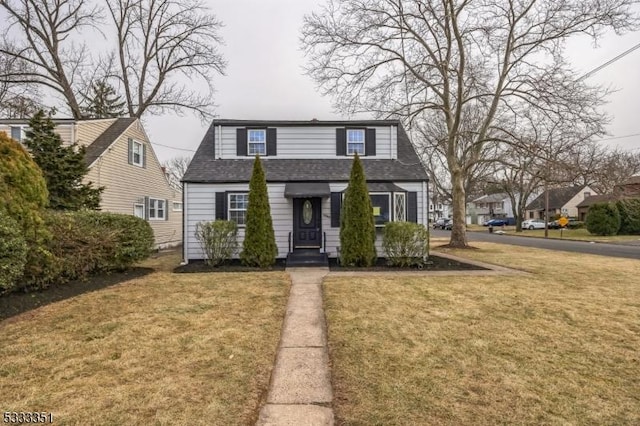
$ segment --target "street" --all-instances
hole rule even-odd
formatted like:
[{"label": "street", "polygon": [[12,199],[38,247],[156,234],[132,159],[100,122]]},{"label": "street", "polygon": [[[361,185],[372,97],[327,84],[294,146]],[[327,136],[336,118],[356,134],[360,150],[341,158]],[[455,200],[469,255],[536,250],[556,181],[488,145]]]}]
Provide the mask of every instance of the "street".
[{"label": "street", "polygon": [[[640,246],[636,245],[622,244],[595,243],[576,241],[538,238],[496,234],[497,233],[490,234],[488,231],[467,232],[467,238],[470,243],[475,241],[482,242],[491,242],[554,250],[572,252],[636,259],[640,259]],[[437,237],[449,237],[450,231],[435,230],[431,229],[431,235]]]}]

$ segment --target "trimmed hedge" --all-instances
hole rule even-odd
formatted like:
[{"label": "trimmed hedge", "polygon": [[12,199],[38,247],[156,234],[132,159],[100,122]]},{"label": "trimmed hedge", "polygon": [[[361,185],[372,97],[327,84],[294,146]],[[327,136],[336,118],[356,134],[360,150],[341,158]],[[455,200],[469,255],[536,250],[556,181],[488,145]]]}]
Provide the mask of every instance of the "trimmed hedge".
[{"label": "trimmed hedge", "polygon": [[206,256],[206,264],[213,266],[221,265],[225,261],[231,258],[238,248],[237,235],[237,224],[233,221],[221,220],[217,220],[213,222],[200,222],[196,224],[195,236],[202,248]]},{"label": "trimmed hedge", "polygon": [[399,266],[403,267],[419,265],[423,264],[428,255],[429,241],[429,233],[427,228],[421,224],[409,222],[390,222],[385,225],[383,239],[383,247],[388,263],[393,266]]},{"label": "trimmed hedge", "polygon": [[0,211],[0,294],[14,290],[23,274],[27,259],[27,253],[28,249],[27,244],[16,221],[6,214]]},{"label": "trimmed hedge", "polygon": [[586,219],[586,227],[591,234],[606,236],[611,235],[616,235],[621,226],[620,214],[614,203],[596,203],[589,208],[589,212]]}]

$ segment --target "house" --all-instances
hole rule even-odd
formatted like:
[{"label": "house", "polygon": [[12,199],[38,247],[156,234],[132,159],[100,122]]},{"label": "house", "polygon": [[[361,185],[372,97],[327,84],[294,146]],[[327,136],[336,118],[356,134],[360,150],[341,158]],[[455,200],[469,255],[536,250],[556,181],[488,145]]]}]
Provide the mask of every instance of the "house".
[{"label": "house", "polygon": [[450,203],[445,201],[444,197],[431,195],[429,202],[428,218],[429,222],[435,221],[440,218],[447,218],[451,217],[452,213],[452,209]]},{"label": "house", "polygon": [[513,217],[513,213],[511,200],[508,194],[504,193],[496,193],[494,194],[484,195],[473,200],[468,207],[468,213],[471,215],[473,223],[481,225],[491,219]]},{"label": "house", "polygon": [[574,187],[554,188],[540,194],[539,196],[526,206],[525,211],[526,218],[531,219],[545,219],[545,213],[546,195],[548,192],[548,206],[549,218],[560,215],[570,217],[578,217],[578,205],[587,198],[597,194],[588,186],[572,186]]},{"label": "house", "polygon": [[[114,118],[108,119],[75,120],[71,119],[54,119],[56,133],[60,135],[65,145],[76,143],[86,147],[85,160],[90,170],[83,181],[91,182],[97,187],[104,186],[100,206],[102,211],[135,215],[148,220],[154,232],[156,248],[163,248],[179,245],[182,240],[182,195],[180,191],[172,187],[158,160],[148,137],[139,119],[135,118]],[[17,141],[22,141],[28,126],[28,120],[0,119],[0,131],[4,131]]]},{"label": "house", "polygon": [[587,198],[577,205],[578,211],[578,219],[585,222],[589,209],[593,204],[600,203],[614,202],[621,199],[630,198],[640,198],[640,176],[632,176],[624,182],[616,186],[611,194],[596,195]]},{"label": "house", "polygon": [[353,157],[357,153],[361,157],[367,180],[377,231],[376,243],[379,255],[383,253],[381,247],[383,227],[389,221],[411,221],[427,225],[428,178],[403,126],[395,120],[351,121],[282,121],[216,120],[211,124],[183,178],[184,192],[184,258],[186,262],[205,258],[203,252],[194,234],[197,223],[219,219],[235,220],[239,227],[239,242],[242,243],[248,202],[248,190],[255,155],[260,155],[265,173],[275,236],[279,258],[287,258],[303,252],[311,252],[327,257],[337,257],[339,246],[340,211],[344,192],[348,184]]}]

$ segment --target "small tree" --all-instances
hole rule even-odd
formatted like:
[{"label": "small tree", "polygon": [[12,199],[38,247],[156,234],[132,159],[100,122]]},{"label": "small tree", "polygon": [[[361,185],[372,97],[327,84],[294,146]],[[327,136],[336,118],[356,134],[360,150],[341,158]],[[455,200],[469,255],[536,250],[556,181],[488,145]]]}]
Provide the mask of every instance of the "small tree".
[{"label": "small tree", "polygon": [[124,108],[125,104],[124,100],[116,94],[115,89],[104,80],[99,80],[101,81],[94,82],[91,87],[92,92],[91,95],[84,95],[88,105],[82,109],[86,117],[93,118],[114,118],[122,116],[125,112]]},{"label": "small tree", "polygon": [[621,224],[619,232],[620,234],[629,235],[640,235],[640,199],[625,199],[617,201],[616,206],[620,214]]},{"label": "small tree", "polygon": [[61,210],[77,210],[82,208],[95,209],[99,207],[101,191],[105,188],[93,188],[91,182],[83,185],[82,180],[89,170],[84,160],[85,152],[85,147],[79,147],[75,144],[68,146],[63,146],[61,137],[54,132],[55,123],[40,109],[29,122],[29,129],[26,133],[25,145],[31,153],[34,160],[41,169],[44,175],[49,193],[49,204],[52,209]]},{"label": "small tree", "polygon": [[253,167],[252,175],[249,187],[249,202],[247,210],[247,214],[245,232],[245,237],[243,243],[243,249],[240,256],[243,263],[250,266],[256,266],[264,268],[274,265],[277,254],[277,249],[273,227],[267,189],[266,179],[262,168],[260,158],[256,156]]},{"label": "small tree", "polygon": [[600,235],[615,235],[620,228],[621,222],[620,215],[616,206],[612,203],[596,203],[589,208],[589,210],[586,221],[586,227],[591,234]]},{"label": "small tree", "polygon": [[369,266],[373,264],[377,257],[375,245],[375,227],[372,207],[367,187],[365,174],[360,160],[357,153],[353,161],[349,184],[346,191],[342,208],[340,225],[341,263],[350,266]]},{"label": "small tree", "polygon": [[200,222],[196,224],[195,236],[206,256],[206,264],[214,267],[220,265],[226,260],[230,259],[237,250],[237,225],[234,221],[219,220],[212,222]]}]

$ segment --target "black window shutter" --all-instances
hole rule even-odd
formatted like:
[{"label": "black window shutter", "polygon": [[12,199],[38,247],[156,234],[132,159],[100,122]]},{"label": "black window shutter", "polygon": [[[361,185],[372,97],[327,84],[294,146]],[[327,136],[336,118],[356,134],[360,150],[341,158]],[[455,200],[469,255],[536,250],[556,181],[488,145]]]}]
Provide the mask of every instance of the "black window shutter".
[{"label": "black window shutter", "polygon": [[130,138],[128,140],[128,162],[129,164],[133,164],[133,140],[134,139]]},{"label": "black window shutter", "polygon": [[149,198],[150,197],[146,196],[144,198],[144,212],[145,220],[149,220],[149,215],[150,203]]},{"label": "black window shutter", "polygon": [[417,216],[418,218],[417,212],[418,214],[417,207],[417,192],[407,192],[407,221],[417,223],[418,221]]},{"label": "black window shutter", "polygon": [[268,128],[266,132],[266,144],[267,156],[277,156],[277,128]]},{"label": "black window shutter", "polygon": [[365,156],[376,156],[376,129],[366,129],[365,136]]},{"label": "black window shutter", "polygon": [[244,128],[238,128],[237,131],[237,156],[247,156],[247,130]]},{"label": "black window shutter", "polygon": [[340,227],[340,214],[341,210],[342,192],[331,192],[331,227],[335,228]]},{"label": "black window shutter", "polygon": [[346,156],[346,129],[342,128],[337,128],[336,131],[336,155],[339,156]]},{"label": "black window shutter", "polygon": [[142,144],[142,156],[143,168],[146,168],[147,160],[147,154],[146,145],[144,144]]},{"label": "black window shutter", "polygon": [[227,220],[226,203],[226,192],[215,192],[215,220]]},{"label": "black window shutter", "polygon": [[212,143],[212,151],[215,159],[216,154],[215,143],[216,143],[215,138],[215,133],[216,133],[214,124],[213,123],[210,127],[210,135]]},{"label": "black window shutter", "polygon": [[169,200],[167,199],[165,199],[165,220],[168,220],[169,218]]}]

